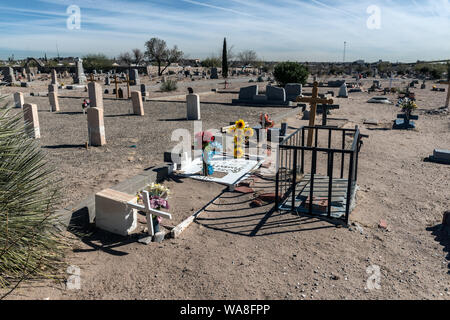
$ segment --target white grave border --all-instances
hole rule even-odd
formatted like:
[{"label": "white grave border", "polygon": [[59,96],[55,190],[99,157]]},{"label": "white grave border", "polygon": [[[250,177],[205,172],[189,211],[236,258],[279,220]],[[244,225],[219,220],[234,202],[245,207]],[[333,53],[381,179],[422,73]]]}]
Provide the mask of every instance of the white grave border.
[{"label": "white grave border", "polygon": [[[221,178],[209,176],[204,176],[198,173],[202,171],[202,158],[200,157],[196,158],[185,166],[184,170],[180,171],[180,175],[183,176],[198,180],[210,182],[214,182],[228,186],[231,190],[241,181],[248,177],[250,172],[260,167],[265,162],[265,157],[252,155],[237,159],[228,155],[217,154],[213,156],[211,163],[215,172],[228,173],[228,174]],[[234,165],[241,169],[236,172],[227,171],[226,169],[230,167]],[[238,167],[237,164],[243,164],[243,166]],[[229,164],[224,166],[223,164]]]}]

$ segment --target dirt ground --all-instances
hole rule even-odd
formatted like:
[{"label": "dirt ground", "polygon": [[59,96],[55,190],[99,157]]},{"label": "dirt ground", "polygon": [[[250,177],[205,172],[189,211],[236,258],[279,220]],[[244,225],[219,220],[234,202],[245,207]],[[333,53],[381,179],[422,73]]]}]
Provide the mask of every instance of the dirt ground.
[{"label": "dirt ground", "polygon": [[[446,94],[430,91],[431,83],[427,83],[427,90],[415,89],[420,114],[416,130],[405,131],[389,130],[386,124],[392,122],[399,111],[394,105],[367,104],[368,98],[382,93],[351,93],[349,99],[334,98],[340,109],[332,111],[330,125],[358,126],[370,137],[365,140],[359,157],[357,206],[349,219],[361,227],[338,228],[334,225],[317,219],[272,211],[273,203],[255,208],[249,207],[254,195],[225,191],[179,238],[145,246],[122,238],[106,237],[99,232],[88,239],[76,240],[74,252],[68,253],[67,262],[81,268],[81,290],[66,290],[64,284],[44,283],[23,285],[8,298],[13,299],[439,299],[450,300],[450,237],[439,229],[443,213],[450,208],[450,166],[422,161],[437,148],[450,149],[450,115],[429,115],[423,111],[443,106]],[[113,182],[160,161],[167,145],[167,133],[186,122],[180,120],[185,111],[181,103],[145,103],[145,118],[126,117],[128,102],[105,101],[108,146],[104,148],[86,150],[81,147],[48,148],[50,158],[64,177],[67,192],[74,193],[66,203],[109,186]],[[29,98],[40,106],[42,146],[83,144],[86,139],[85,120],[81,114],[63,114],[78,111],[81,100],[62,99],[62,114],[47,113],[47,98]],[[184,196],[173,199],[176,210],[195,211],[220,194],[222,186],[185,179],[166,182],[175,190],[182,190]],[[232,117],[256,118],[261,109],[215,104],[203,104],[201,114],[208,126],[226,126]],[[370,266],[379,266],[381,273],[379,290],[366,289],[367,280],[372,274],[367,272]],[[274,183],[270,175],[257,178],[255,189],[274,191]],[[290,128],[308,124],[297,116],[288,120]],[[380,126],[363,125],[365,119],[377,119]],[[388,231],[377,227],[381,218],[388,222]],[[141,162],[128,161],[130,155]],[[389,95],[392,101],[396,102],[396,95]],[[179,119],[164,122],[157,119]],[[137,149],[128,148],[132,144],[137,144]],[[321,88],[319,92],[326,92],[329,88]]]}]

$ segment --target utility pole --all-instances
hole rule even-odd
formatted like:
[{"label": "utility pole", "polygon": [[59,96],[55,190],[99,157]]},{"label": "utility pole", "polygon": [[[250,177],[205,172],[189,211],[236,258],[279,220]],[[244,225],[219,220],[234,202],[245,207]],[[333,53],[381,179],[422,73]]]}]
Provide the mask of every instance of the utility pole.
[{"label": "utility pole", "polygon": [[345,40],[344,43],[344,50],[343,59],[343,63],[345,63],[346,57],[346,46],[347,42]]}]

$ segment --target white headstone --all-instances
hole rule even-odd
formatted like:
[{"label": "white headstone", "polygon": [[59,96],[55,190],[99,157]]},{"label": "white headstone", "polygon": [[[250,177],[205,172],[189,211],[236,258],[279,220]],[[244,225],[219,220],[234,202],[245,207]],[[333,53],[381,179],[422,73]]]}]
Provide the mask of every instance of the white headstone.
[{"label": "white headstone", "polygon": [[340,88],[339,92],[338,97],[343,98],[348,98],[348,92],[347,87],[345,82]]}]

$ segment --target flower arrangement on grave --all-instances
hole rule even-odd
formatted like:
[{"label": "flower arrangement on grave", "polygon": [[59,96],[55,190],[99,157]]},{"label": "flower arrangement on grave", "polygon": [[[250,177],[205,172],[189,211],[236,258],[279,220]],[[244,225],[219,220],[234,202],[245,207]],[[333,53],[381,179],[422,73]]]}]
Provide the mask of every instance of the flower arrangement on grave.
[{"label": "flower arrangement on grave", "polygon": [[214,169],[212,165],[211,166],[211,161],[214,155],[222,151],[222,145],[216,141],[215,136],[210,132],[206,131],[202,131],[195,134],[195,147],[197,148],[201,147],[202,151],[202,171],[204,176],[208,176],[214,174]]},{"label": "flower arrangement on grave", "polygon": [[251,138],[254,134],[253,129],[246,124],[244,120],[240,119],[235,122],[235,125],[231,126],[228,130],[229,133],[233,134],[234,138],[234,150],[233,154],[236,159],[244,157],[244,147],[250,137]]},{"label": "flower arrangement on grave", "polygon": [[[170,193],[170,189],[166,187],[161,184],[152,183],[149,187],[146,188],[142,191],[148,191],[150,198],[150,207],[157,210],[166,209],[170,209],[169,205],[168,200]],[[159,216],[152,215],[154,229],[157,233],[159,230],[159,225],[163,218]],[[137,198],[139,203],[143,201],[141,193],[138,193]]]},{"label": "flower arrangement on grave", "polygon": [[400,106],[403,113],[404,112],[406,117],[406,121],[409,121],[412,111],[413,111],[419,107],[417,105],[413,100],[406,98],[401,102]]},{"label": "flower arrangement on grave", "polygon": [[271,121],[268,114],[261,114],[260,117],[260,122],[261,127],[265,129],[272,128],[274,127],[275,123],[272,119]]}]

